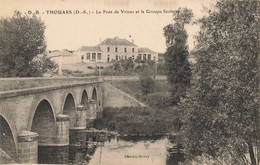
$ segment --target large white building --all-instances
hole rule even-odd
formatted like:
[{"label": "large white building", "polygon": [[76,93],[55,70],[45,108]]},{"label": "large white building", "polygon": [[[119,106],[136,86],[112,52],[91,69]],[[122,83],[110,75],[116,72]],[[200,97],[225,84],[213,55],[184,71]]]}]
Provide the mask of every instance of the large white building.
[{"label": "large white building", "polygon": [[148,48],[140,48],[132,42],[129,41],[125,39],[121,39],[117,37],[113,37],[115,38],[108,38],[101,42],[99,45],[95,46],[83,46],[81,47],[73,53],[77,59],[78,61],[87,63],[90,62],[109,62],[114,61],[112,60],[118,61],[121,59],[126,59],[130,58],[134,59],[138,58],[141,60],[152,60],[157,62],[158,60],[158,53],[157,53],[153,51]]},{"label": "large white building", "polygon": [[112,38],[108,38],[96,46],[82,46],[77,50],[73,51],[69,51],[65,49],[58,51],[53,51],[48,53],[48,57],[49,57],[59,65],[59,74],[62,74],[62,70],[66,69],[86,72],[87,67],[97,67],[97,64],[101,65],[104,67],[111,66],[113,61],[118,61],[122,59],[129,59],[129,58],[142,60],[145,61],[152,60],[158,63],[158,53],[153,51],[148,48],[140,48],[132,42],[125,39],[121,39],[117,37]]}]

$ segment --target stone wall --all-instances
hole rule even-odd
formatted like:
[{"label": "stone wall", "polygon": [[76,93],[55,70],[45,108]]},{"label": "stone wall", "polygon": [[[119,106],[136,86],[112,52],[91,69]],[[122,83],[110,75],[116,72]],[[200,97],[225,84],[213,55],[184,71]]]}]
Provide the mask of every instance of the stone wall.
[{"label": "stone wall", "polygon": [[86,82],[92,82],[97,81],[100,79],[97,77],[83,77],[85,78],[73,77],[69,78],[63,77],[58,77],[60,78],[54,77],[47,77],[37,78],[33,77],[35,78],[0,78],[0,91],[6,91],[11,90],[24,89],[31,88],[48,86],[59,85],[71,84],[75,83]]},{"label": "stone wall", "polygon": [[[2,135],[0,139],[0,146],[4,151],[6,153],[14,160],[16,160],[16,149],[14,140],[13,135],[10,128],[8,124],[3,117],[0,116],[0,134]],[[1,160],[1,156],[0,158]]]},{"label": "stone wall", "polygon": [[127,107],[143,107],[147,105],[145,105],[134,98],[128,94],[122,91],[117,88],[106,82],[103,84],[104,96],[103,94],[104,107],[112,107],[116,108]]}]

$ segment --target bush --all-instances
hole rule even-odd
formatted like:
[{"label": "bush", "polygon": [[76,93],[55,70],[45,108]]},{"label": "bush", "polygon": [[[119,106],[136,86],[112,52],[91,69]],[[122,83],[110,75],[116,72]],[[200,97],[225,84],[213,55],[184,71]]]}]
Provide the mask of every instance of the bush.
[{"label": "bush", "polygon": [[146,96],[147,95],[150,93],[152,93],[154,90],[155,84],[155,80],[150,76],[140,76],[140,80],[139,80],[141,85],[142,93],[142,94]]},{"label": "bush", "polygon": [[166,75],[166,68],[164,63],[160,63],[158,64],[157,65],[157,74],[160,75]]},{"label": "bush", "polygon": [[175,119],[175,114],[169,111],[163,111],[146,107],[125,107],[123,108],[105,108],[103,112],[103,128],[106,128],[111,131],[116,131],[123,135],[125,134],[128,135],[137,135],[141,136],[152,135],[163,135],[168,132],[174,129],[174,125],[172,124]]},{"label": "bush", "polygon": [[72,72],[75,73],[77,74],[78,73],[83,73],[83,71],[76,70]]},{"label": "bush", "polygon": [[62,72],[63,75],[68,76],[70,74],[72,74],[72,71],[68,69],[63,69]]},{"label": "bush", "polygon": [[142,94],[146,96],[148,94],[153,92],[155,87],[155,80],[152,78],[153,72],[151,68],[152,67],[148,65],[144,65],[142,70],[139,76],[139,81],[141,86]]},{"label": "bush", "polygon": [[155,93],[154,93],[147,95],[145,99],[147,104],[152,107],[161,109],[168,108],[171,106],[171,99],[170,95],[165,93],[159,92]]}]

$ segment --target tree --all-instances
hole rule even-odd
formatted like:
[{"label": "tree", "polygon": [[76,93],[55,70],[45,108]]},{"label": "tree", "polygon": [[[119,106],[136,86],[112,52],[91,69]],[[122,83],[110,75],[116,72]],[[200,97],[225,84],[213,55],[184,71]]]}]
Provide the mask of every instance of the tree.
[{"label": "tree", "polygon": [[183,96],[185,97],[187,89],[189,88],[190,84],[191,71],[190,66],[188,59],[189,54],[187,44],[187,39],[188,35],[184,27],[185,24],[189,24],[191,19],[193,15],[192,11],[186,8],[180,8],[174,12],[173,16],[174,24],[170,24],[164,27],[164,35],[166,40],[167,49],[165,55],[164,53],[166,72],[168,81],[171,86],[171,95],[173,104],[177,104]]},{"label": "tree", "polygon": [[123,70],[121,64],[120,63],[116,61],[113,65],[113,70],[114,70],[116,75],[118,75],[122,74]]},{"label": "tree", "polygon": [[38,56],[34,57],[31,63],[32,63],[31,74],[32,77],[42,77],[44,73],[46,73],[49,69],[51,72],[55,72],[54,71],[58,66],[58,64],[53,61],[49,58],[48,58],[46,54],[41,55],[43,56]]},{"label": "tree", "polygon": [[149,65],[143,65],[141,69],[141,73],[139,75],[139,81],[141,86],[142,94],[146,96],[150,93],[152,93],[154,91],[155,85],[155,80],[153,79],[154,75],[154,73],[151,66]]},{"label": "tree", "polygon": [[40,19],[35,16],[30,17],[28,16],[22,16],[20,12],[15,12],[14,16],[10,18],[1,18],[0,21],[0,77],[30,77],[34,75],[33,71],[38,70],[35,66],[35,62],[32,61],[38,54],[42,54],[45,50],[46,46],[44,32],[45,28],[44,24]]},{"label": "tree", "polygon": [[121,65],[125,72],[126,71],[132,71],[134,68],[134,63],[132,58],[127,58],[129,59],[121,60],[120,61]]},{"label": "tree", "polygon": [[185,123],[184,132],[182,139],[187,152],[188,157],[191,159],[202,156],[212,160],[218,164],[248,164],[245,154],[249,154],[250,160],[250,164],[254,165],[259,164],[259,158],[257,161],[257,153],[255,153],[253,147],[259,147],[259,62],[259,26],[260,28],[259,2],[247,0],[243,1],[229,0],[219,0],[213,9],[207,9],[208,16],[202,18],[197,21],[201,28],[196,38],[197,41],[194,54],[197,59],[195,65],[192,88],[190,90],[188,99],[182,104],[183,112],[183,119]]}]

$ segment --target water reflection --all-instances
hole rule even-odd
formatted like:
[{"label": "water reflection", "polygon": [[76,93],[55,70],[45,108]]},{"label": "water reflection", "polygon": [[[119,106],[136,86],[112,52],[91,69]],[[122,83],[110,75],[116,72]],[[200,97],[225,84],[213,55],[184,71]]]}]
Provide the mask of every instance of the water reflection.
[{"label": "water reflection", "polygon": [[38,163],[41,164],[64,164],[68,163],[69,159],[69,146],[54,146],[56,147],[48,146],[39,146],[38,149]]},{"label": "water reflection", "polygon": [[183,154],[172,153],[169,149],[172,145],[166,137],[160,138],[159,137],[151,139],[152,138],[128,137],[106,136],[106,139],[103,135],[93,136],[93,133],[91,138],[87,135],[86,142],[82,143],[75,143],[65,147],[39,147],[39,163],[54,164],[71,164],[106,165],[118,165],[116,164],[125,165],[139,164],[142,165],[177,165],[179,161],[183,161],[184,157]]},{"label": "water reflection", "polygon": [[166,164],[167,148],[168,139],[164,138],[163,139],[157,140],[147,140],[134,142],[132,141],[126,141],[122,140],[112,139],[111,142],[104,142],[103,146],[98,147],[95,153],[89,163],[89,165],[113,165],[118,164],[122,165],[137,164],[159,165],[163,165]]},{"label": "water reflection", "polygon": [[89,165],[113,165],[117,164],[124,165],[136,164],[145,165],[177,165],[179,162],[184,160],[184,155],[180,153],[169,153],[167,149],[168,147],[172,146],[172,145],[167,138],[163,138],[150,140],[146,138],[141,139],[137,137],[128,139],[129,137],[125,138],[115,138],[108,141],[104,142],[103,146],[99,146],[96,151],[89,163]]}]

